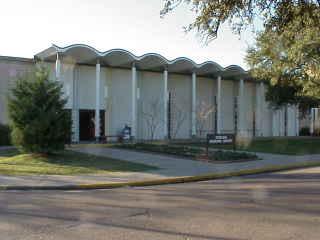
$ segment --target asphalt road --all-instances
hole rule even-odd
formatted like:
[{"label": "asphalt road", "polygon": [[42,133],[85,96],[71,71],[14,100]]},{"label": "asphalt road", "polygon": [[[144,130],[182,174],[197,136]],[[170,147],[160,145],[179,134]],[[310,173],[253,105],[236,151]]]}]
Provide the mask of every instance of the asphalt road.
[{"label": "asphalt road", "polygon": [[257,239],[279,239],[318,240],[320,235],[320,167],[248,177],[219,180],[187,184],[93,191],[65,192],[56,191],[36,192],[0,192],[0,240],[21,239],[25,240],[34,239],[66,239],[70,240],[123,239],[161,239],[165,240],[176,239],[213,239],[224,240]]}]

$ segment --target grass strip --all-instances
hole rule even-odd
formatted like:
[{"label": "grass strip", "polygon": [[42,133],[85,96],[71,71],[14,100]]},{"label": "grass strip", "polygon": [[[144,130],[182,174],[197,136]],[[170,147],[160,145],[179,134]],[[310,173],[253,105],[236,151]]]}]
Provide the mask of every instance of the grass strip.
[{"label": "grass strip", "polygon": [[78,190],[88,190],[105,189],[109,189],[127,187],[138,187],[151,186],[173,184],[185,183],[192,182],[205,181],[217,179],[221,179],[231,177],[235,177],[273,172],[301,168],[309,167],[320,166],[320,161],[311,161],[313,162],[296,163],[296,164],[281,166],[269,167],[253,169],[236,171],[225,173],[215,174],[211,174],[195,176],[180,177],[155,180],[146,181],[128,182],[122,183],[88,184],[69,185],[59,186],[10,186],[0,185],[0,190],[4,191],[15,190],[63,190],[67,191]]}]

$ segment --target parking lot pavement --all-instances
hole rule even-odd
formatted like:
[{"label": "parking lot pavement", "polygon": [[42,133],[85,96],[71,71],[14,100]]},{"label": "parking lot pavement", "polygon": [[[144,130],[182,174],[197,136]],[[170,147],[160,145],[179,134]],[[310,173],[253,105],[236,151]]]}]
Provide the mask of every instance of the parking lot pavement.
[{"label": "parking lot pavement", "polygon": [[23,192],[0,192],[0,222],[1,238],[9,240],[18,239],[28,240],[41,239],[97,240],[112,239],[122,240],[147,239],[163,240],[180,239],[206,239],[229,240],[256,239],[262,240],[277,239],[293,239],[306,240],[317,239],[320,235],[320,213],[319,209],[320,195],[320,167],[244,177],[194,183],[159,186],[105,190],[65,192],[59,191]]}]

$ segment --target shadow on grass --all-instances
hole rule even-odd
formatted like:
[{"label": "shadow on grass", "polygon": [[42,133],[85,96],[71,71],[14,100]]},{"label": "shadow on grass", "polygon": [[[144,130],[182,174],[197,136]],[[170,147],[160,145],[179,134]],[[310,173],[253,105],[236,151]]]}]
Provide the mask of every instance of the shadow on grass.
[{"label": "shadow on grass", "polygon": [[153,170],[159,169],[155,167],[137,163],[133,163],[128,161],[111,159],[111,158],[70,151],[65,151],[51,155],[31,154],[24,154],[20,153],[15,149],[6,150],[0,151],[0,173],[9,175],[33,174],[53,174],[57,175],[88,174],[95,174],[111,172],[133,172]]}]

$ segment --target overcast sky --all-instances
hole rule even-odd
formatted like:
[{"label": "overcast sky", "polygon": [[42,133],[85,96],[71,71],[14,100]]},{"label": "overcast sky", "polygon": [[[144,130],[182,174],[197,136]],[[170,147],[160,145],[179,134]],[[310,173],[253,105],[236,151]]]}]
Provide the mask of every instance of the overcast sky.
[{"label": "overcast sky", "polygon": [[155,52],[161,54],[170,60],[179,57],[188,57],[198,63],[211,60],[216,62],[224,67],[233,64],[239,65],[247,69],[244,60],[245,52],[249,44],[253,43],[253,36],[249,30],[243,34],[240,40],[238,35],[233,35],[226,25],[219,33],[219,37],[208,46],[203,46],[195,33],[184,34],[183,27],[192,21],[192,14],[185,6],[161,20],[159,12],[163,4],[163,0],[45,0],[34,0],[30,1],[20,0],[2,0],[0,6],[0,21],[1,25],[0,46],[0,55],[22,57],[32,57],[37,53],[55,44],[62,47],[78,43],[88,44],[100,51],[104,51],[114,48],[122,48],[130,51],[134,54],[139,56],[149,52]]}]

